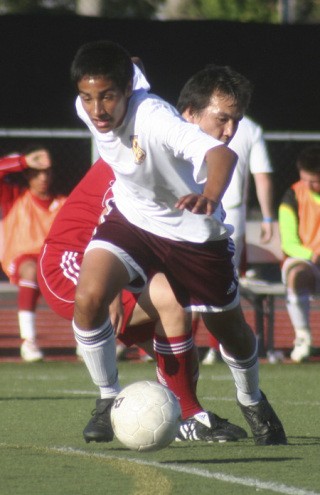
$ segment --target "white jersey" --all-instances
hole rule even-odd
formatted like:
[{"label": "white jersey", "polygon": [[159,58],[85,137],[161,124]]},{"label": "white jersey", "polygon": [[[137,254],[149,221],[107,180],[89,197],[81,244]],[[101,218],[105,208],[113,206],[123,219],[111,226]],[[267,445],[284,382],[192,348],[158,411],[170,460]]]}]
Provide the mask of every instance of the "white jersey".
[{"label": "white jersey", "polygon": [[261,127],[246,116],[240,122],[236,133],[228,146],[237,153],[238,159],[233,176],[226,192],[223,197],[223,206],[226,213],[226,222],[232,224],[234,228],[233,238],[244,236],[245,230],[248,193],[250,174],[261,173],[272,173],[273,171],[268,155],[265,142],[263,138],[263,132]]},{"label": "white jersey", "polygon": [[144,90],[133,91],[124,121],[118,128],[106,133],[99,133],[92,124],[81,103],[81,99],[77,97],[76,106],[79,117],[86,123],[95,138],[98,150],[101,156],[113,169],[116,179],[113,189],[116,205],[129,222],[156,235],[179,241],[202,242],[210,240],[221,240],[227,238],[232,232],[232,227],[223,224],[225,213],[220,203],[213,216],[197,214],[175,208],[175,204],[179,198],[192,192],[202,193],[206,177],[206,165],[204,161],[205,154],[209,149],[221,145],[219,141],[202,132],[197,125],[187,123],[173,107],[155,95],[151,95]]},{"label": "white jersey", "polygon": [[236,152],[238,159],[231,182],[223,198],[223,204],[225,209],[239,206],[247,202],[248,186],[250,174],[261,173],[271,173],[273,172],[263,136],[262,128],[246,116],[239,122],[239,126],[235,135],[229,144],[229,148]]}]

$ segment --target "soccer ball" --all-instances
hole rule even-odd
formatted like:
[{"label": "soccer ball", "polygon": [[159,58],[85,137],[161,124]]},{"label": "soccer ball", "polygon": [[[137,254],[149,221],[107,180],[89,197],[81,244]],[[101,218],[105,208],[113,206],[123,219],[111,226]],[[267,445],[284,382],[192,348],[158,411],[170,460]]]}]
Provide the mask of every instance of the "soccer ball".
[{"label": "soccer ball", "polygon": [[170,389],[156,382],[150,381],[140,381],[127,386],[119,393],[114,402],[111,409],[111,421],[114,432],[119,441],[131,450],[144,451],[155,451],[166,447],[173,441],[178,431],[181,419],[181,411],[178,399]]}]

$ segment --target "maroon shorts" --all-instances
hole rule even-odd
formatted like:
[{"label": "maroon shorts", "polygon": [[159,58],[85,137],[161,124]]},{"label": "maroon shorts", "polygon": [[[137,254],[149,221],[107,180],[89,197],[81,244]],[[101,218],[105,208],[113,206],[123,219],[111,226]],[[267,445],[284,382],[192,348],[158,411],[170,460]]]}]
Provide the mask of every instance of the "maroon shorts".
[{"label": "maroon shorts", "polygon": [[128,222],[115,207],[108,216],[106,221],[98,226],[92,241],[101,241],[110,243],[126,253],[133,262],[131,266],[138,265],[137,278],[133,282],[133,286],[142,283],[143,278],[149,279],[154,272],[164,272],[180,304],[188,310],[192,309],[205,312],[217,312],[230,309],[236,306],[239,302],[238,281],[233,263],[234,245],[232,239],[202,243],[180,242],[154,235]]},{"label": "maroon shorts", "polygon": [[[41,293],[50,307],[59,315],[65,319],[72,320],[74,309],[75,292],[83,256],[83,253],[74,252],[58,248],[51,245],[45,244],[43,247],[39,257],[38,268],[38,282]],[[139,294],[133,294],[124,290],[122,293],[122,300],[124,312],[124,320],[120,335],[117,337],[127,346],[146,341],[153,338],[154,330],[154,323],[147,324],[128,327],[127,325],[136,304]]]}]

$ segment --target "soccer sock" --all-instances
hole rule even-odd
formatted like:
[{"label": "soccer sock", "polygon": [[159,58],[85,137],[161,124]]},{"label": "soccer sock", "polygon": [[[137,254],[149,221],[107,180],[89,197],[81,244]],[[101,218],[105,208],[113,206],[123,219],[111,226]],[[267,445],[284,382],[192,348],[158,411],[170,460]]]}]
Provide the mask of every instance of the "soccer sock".
[{"label": "soccer sock", "polygon": [[20,279],[18,285],[18,299],[17,303],[18,307],[18,319],[21,339],[31,341],[35,342],[36,338],[35,311],[37,302],[40,292],[37,284],[28,280]]},{"label": "soccer sock", "polygon": [[31,311],[20,310],[22,311],[18,311],[18,319],[21,339],[30,341],[35,342],[36,338],[35,314],[35,312]]},{"label": "soccer sock", "polygon": [[17,302],[18,306],[18,310],[32,311],[33,312],[35,311],[37,302],[40,294],[39,288],[37,284],[28,280],[20,279],[18,285],[18,300]]},{"label": "soccer sock", "polygon": [[295,329],[305,329],[310,332],[309,318],[310,312],[310,300],[308,292],[301,292],[297,293],[288,288],[287,290],[286,305],[289,316],[292,324]]},{"label": "soccer sock", "polygon": [[233,376],[237,391],[237,398],[240,403],[245,406],[255,405],[261,400],[262,396],[259,387],[259,365],[257,351],[257,344],[254,354],[249,358],[245,360],[239,360],[227,355],[221,344],[220,346],[220,350],[222,358],[229,368]]},{"label": "soccer sock", "polygon": [[[193,376],[192,380],[194,392],[195,394],[196,392],[200,372],[199,371],[199,362],[197,346],[193,345],[192,357],[193,361]],[[168,384],[167,384],[165,379],[162,375],[161,370],[160,370],[157,365],[156,370],[157,378],[159,382],[160,383],[168,388]]]},{"label": "soccer sock", "polygon": [[192,379],[193,384],[193,388],[195,395],[199,378],[199,373],[200,375],[199,368],[199,360],[198,349],[194,343],[192,350],[193,370],[193,381]]},{"label": "soccer sock", "polygon": [[93,381],[100,389],[101,398],[111,398],[116,396],[120,391],[120,387],[118,379],[118,373],[116,361],[116,345],[114,331],[109,318],[101,327],[89,331],[81,330],[72,322],[75,338],[81,350],[82,356]]},{"label": "soccer sock", "polygon": [[160,383],[167,385],[175,394],[179,399],[182,412],[182,418],[185,419],[203,410],[198,401],[195,391],[193,362],[192,357],[193,349],[193,345],[192,332],[185,336],[173,337],[168,338],[155,335],[154,342],[154,349],[157,362],[157,373]]}]

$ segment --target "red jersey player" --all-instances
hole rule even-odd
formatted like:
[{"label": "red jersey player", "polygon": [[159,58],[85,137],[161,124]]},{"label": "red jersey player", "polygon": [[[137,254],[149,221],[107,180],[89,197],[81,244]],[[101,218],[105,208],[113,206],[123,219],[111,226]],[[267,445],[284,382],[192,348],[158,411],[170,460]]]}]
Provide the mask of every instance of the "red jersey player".
[{"label": "red jersey player", "polygon": [[[24,360],[30,362],[43,359],[43,355],[36,342],[35,310],[40,292],[37,282],[37,259],[42,245],[54,218],[65,200],[62,196],[54,196],[50,190],[52,178],[51,158],[49,152],[41,147],[34,147],[24,155],[13,155],[0,159],[0,198],[2,211],[3,243],[3,251],[1,259],[2,267],[11,283],[18,285],[18,316],[20,332],[23,342],[21,348],[21,355]],[[20,171],[19,184],[11,181],[10,174]]]}]

